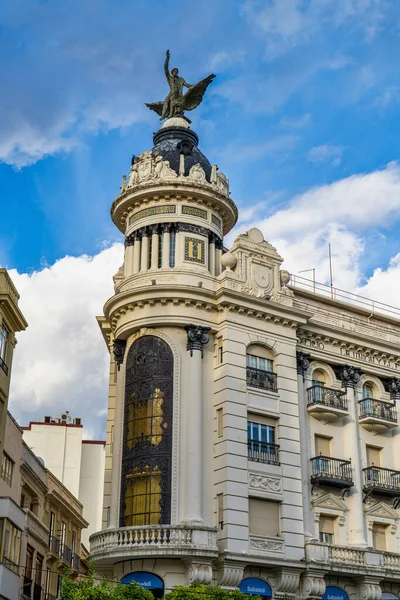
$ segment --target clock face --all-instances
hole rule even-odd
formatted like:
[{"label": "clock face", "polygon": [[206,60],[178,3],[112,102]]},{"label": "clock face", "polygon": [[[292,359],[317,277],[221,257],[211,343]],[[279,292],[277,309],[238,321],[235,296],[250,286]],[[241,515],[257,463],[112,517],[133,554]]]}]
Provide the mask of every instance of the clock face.
[{"label": "clock face", "polygon": [[260,265],[256,265],[254,268],[254,279],[256,283],[259,287],[265,288],[269,286],[270,284],[270,270],[266,267]]}]

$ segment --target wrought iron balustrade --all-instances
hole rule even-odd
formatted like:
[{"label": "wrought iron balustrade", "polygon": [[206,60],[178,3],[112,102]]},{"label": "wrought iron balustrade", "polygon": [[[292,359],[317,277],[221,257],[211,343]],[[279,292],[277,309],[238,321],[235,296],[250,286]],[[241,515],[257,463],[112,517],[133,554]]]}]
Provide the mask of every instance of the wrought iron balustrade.
[{"label": "wrought iron balustrade", "polygon": [[4,372],[7,376],[8,374],[8,367],[2,358],[0,356],[0,367]]},{"label": "wrought iron balustrade", "polygon": [[364,475],[364,491],[369,492],[375,492],[379,494],[391,496],[400,496],[400,471],[379,467],[371,466],[363,469]]},{"label": "wrought iron balustrade", "polygon": [[73,563],[72,562],[72,550],[68,547],[66,545],[62,545],[60,551],[60,556],[63,560],[69,564]]},{"label": "wrought iron balustrade", "polygon": [[49,540],[49,551],[55,554],[59,555],[60,553],[60,540],[54,536],[51,536]]},{"label": "wrought iron balustrade", "polygon": [[246,377],[247,375],[247,386],[274,392],[277,392],[277,375],[273,372],[255,368],[247,366]]},{"label": "wrought iron balustrade", "polygon": [[24,576],[23,579],[23,593],[26,597],[31,598],[32,588],[32,579],[28,577]]},{"label": "wrought iron balustrade", "polygon": [[279,465],[279,445],[257,441],[252,440],[248,440],[248,458],[249,460],[263,463]]},{"label": "wrought iron balustrade", "polygon": [[328,407],[339,409],[344,411],[348,411],[346,392],[341,390],[326,387],[322,385],[313,385],[307,389],[308,399],[308,406],[312,406],[318,404]]},{"label": "wrought iron balustrade", "polygon": [[72,557],[72,568],[75,570],[80,570],[80,556],[76,554],[73,554]]},{"label": "wrought iron balustrade", "polygon": [[370,398],[366,398],[359,401],[360,419],[368,417],[372,417],[392,422],[397,423],[397,413],[395,404],[384,402]]},{"label": "wrought iron balustrade", "polygon": [[349,460],[338,459],[321,455],[311,459],[312,467],[311,483],[318,485],[329,485],[337,487],[346,488],[353,486],[354,484],[352,477],[351,461]]}]

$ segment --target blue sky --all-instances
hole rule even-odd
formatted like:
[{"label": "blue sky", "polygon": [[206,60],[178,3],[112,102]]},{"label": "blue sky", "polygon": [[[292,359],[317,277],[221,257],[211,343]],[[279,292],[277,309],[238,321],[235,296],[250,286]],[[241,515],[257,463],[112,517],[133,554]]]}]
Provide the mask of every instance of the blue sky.
[{"label": "blue sky", "polygon": [[[38,332],[45,330],[41,362],[47,366],[58,343],[46,326],[44,302],[62,306],[59,313],[54,309],[55,332],[88,329],[93,345],[102,344],[93,320],[111,291],[111,276],[122,259],[121,236],[110,221],[109,208],[118,192],[122,174],[129,172],[130,156],[151,147],[152,133],[160,126],[157,118],[143,103],[163,99],[167,92],[162,66],[166,48],[171,50],[171,66],[177,65],[187,81],[194,82],[211,72],[218,74],[200,107],[191,116],[202,150],[230,179],[232,197],[239,206],[241,217],[236,229],[225,241],[229,245],[237,232],[257,225],[285,258],[285,266],[292,271],[316,267],[318,280],[327,280],[327,243],[332,243],[335,284],[396,304],[399,287],[391,284],[398,279],[400,198],[400,91],[399,66],[400,4],[393,0],[202,0],[196,3],[179,0],[70,0],[66,3],[49,0],[18,0],[0,5],[0,51],[3,58],[0,103],[0,182],[2,194],[0,264],[9,268],[21,292],[21,305],[31,326],[21,337],[15,367],[20,383],[14,384],[15,412],[24,419],[53,405],[61,374],[45,392],[34,382],[39,366],[32,357]],[[62,384],[72,406],[100,397],[103,412],[105,378],[83,385],[80,370]],[[78,304],[84,308],[77,327],[74,319],[78,309],[69,295],[73,282],[82,275],[90,284]],[[70,368],[75,356],[71,345],[59,359]],[[104,347],[93,355],[93,364],[107,362]],[[26,373],[26,361],[32,370],[31,380]]]}]

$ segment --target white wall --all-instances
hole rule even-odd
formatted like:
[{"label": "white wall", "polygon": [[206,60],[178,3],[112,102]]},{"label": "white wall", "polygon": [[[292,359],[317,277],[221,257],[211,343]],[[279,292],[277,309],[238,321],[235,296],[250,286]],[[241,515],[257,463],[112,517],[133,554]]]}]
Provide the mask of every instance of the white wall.
[{"label": "white wall", "polygon": [[82,445],[82,449],[79,490],[79,499],[83,506],[83,516],[89,523],[88,528],[82,531],[82,542],[89,550],[89,538],[91,534],[101,529],[104,482],[105,456],[105,444],[94,441],[84,441]]}]

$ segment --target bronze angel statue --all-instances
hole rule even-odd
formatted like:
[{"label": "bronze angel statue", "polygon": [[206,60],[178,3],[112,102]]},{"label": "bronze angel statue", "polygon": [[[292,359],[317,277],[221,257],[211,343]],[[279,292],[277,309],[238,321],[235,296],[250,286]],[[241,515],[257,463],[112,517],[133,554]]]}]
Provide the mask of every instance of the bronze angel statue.
[{"label": "bronze angel statue", "polygon": [[[179,76],[177,68],[173,68],[170,73],[169,66],[170,53],[167,49],[164,66],[165,75],[170,88],[170,92],[164,101],[149,103],[145,105],[160,115],[160,120],[173,117],[184,117],[190,124],[190,120],[184,116],[184,111],[194,110],[201,102],[204,94],[208,86],[215,77],[215,74],[211,74],[199,82],[193,85],[186,82],[184,78]],[[187,92],[183,94],[183,87],[189,88]]]}]

